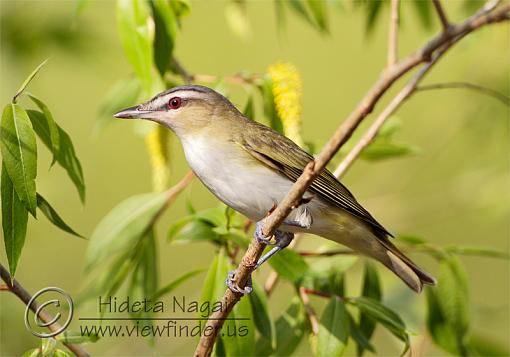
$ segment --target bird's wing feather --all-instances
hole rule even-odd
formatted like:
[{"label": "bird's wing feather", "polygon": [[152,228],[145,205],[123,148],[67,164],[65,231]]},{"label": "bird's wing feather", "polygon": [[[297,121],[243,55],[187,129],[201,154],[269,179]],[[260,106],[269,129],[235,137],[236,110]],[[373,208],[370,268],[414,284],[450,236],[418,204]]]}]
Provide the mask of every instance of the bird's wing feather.
[{"label": "bird's wing feather", "polygon": [[[256,126],[257,135],[243,135],[238,143],[254,157],[258,160],[278,171],[291,180],[295,182],[302,173],[309,161],[313,160],[313,157],[290,140],[269,128],[252,121],[251,124]],[[310,191],[314,192],[327,201],[345,210],[367,222],[379,233],[391,235],[384,227],[373,218],[371,214],[358,203],[350,191],[341,183],[336,178],[329,170],[325,169],[314,181],[310,187]]]}]

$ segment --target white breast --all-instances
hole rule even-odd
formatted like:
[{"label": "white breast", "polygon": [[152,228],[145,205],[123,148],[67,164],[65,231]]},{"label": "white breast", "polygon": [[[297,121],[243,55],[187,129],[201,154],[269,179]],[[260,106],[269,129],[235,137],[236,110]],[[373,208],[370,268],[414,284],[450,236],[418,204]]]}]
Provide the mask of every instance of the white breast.
[{"label": "white breast", "polygon": [[257,221],[264,218],[268,211],[284,197],[291,187],[292,182],[262,165],[256,166],[246,164],[247,159],[243,152],[235,154],[237,150],[242,150],[242,148],[227,146],[236,144],[230,143],[216,143],[209,138],[198,137],[183,140],[184,150],[188,163],[197,176],[211,192],[226,204],[251,219]]}]

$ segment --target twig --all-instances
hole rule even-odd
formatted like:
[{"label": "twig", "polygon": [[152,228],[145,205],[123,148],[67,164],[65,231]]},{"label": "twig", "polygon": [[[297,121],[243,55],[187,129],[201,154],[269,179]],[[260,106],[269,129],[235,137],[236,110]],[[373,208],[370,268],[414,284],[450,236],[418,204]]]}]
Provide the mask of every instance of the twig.
[{"label": "twig", "polygon": [[437,13],[444,31],[445,32],[449,31],[450,25],[446,14],[440,2],[440,0],[432,0],[432,1]]},{"label": "twig", "polygon": [[227,83],[239,85],[252,84],[259,84],[263,81],[260,77],[255,75],[251,76],[236,75],[228,76],[220,76],[205,74],[194,74],[192,77],[193,80],[197,82],[209,83],[213,83],[218,81],[222,81]]},{"label": "twig", "polygon": [[149,228],[153,226],[153,225],[162,215],[168,207],[186,187],[193,181],[194,175],[192,171],[188,171],[186,175],[176,184],[170,188],[165,192],[166,200],[162,207],[158,210],[152,219],[151,224],[148,225]]},{"label": "twig", "polygon": [[393,99],[383,111],[379,115],[369,128],[365,134],[357,143],[342,161],[336,169],[334,173],[335,177],[341,177],[347,170],[361,153],[375,138],[378,135],[379,131],[388,118],[400,107],[405,100],[409,98],[416,89],[418,83],[450,46],[452,44],[448,44],[437,52],[432,61],[423,66],[421,70],[409,82]]},{"label": "twig", "polygon": [[300,286],[298,290],[300,298],[306,310],[306,312],[310,322],[311,328],[313,334],[316,335],[319,333],[319,324],[316,313],[314,309],[311,305],[310,300],[305,288]]},{"label": "twig", "polygon": [[501,102],[506,106],[510,106],[510,97],[509,97],[502,93],[493,89],[489,88],[479,85],[466,82],[448,82],[444,83],[440,83],[418,86],[415,91],[422,91],[440,89],[448,89],[461,88],[473,90],[492,97]]},{"label": "twig", "polygon": [[[12,278],[8,271],[4,266],[0,264],[0,276],[5,283],[7,284],[8,290],[18,297],[27,307],[29,303],[33,296],[26,290],[23,287],[16,279]],[[50,323],[47,327],[48,327],[50,331],[57,331],[61,329],[61,327],[57,322],[51,323],[55,318],[48,313],[44,310],[39,311],[38,318],[46,323]],[[90,356],[88,352],[79,345],[67,343],[62,343],[71,351],[76,355],[80,357]],[[35,314],[40,307],[38,303],[34,300],[29,307]]]},{"label": "twig", "polygon": [[388,46],[388,61],[387,66],[389,68],[396,64],[398,59],[398,39],[399,17],[399,10],[400,0],[391,0],[391,9],[389,25]]},{"label": "twig", "polygon": [[[266,218],[263,231],[266,236],[272,235],[277,228],[294,207],[298,206],[301,198],[312,182],[320,173],[338,150],[350,137],[353,132],[363,120],[373,109],[384,93],[401,77],[419,64],[430,61],[434,52],[449,43],[454,44],[465,35],[486,24],[507,20],[510,9],[510,4],[504,4],[490,12],[480,11],[460,24],[452,26],[447,33],[443,33],[433,38],[420,49],[396,64],[383,73],[356,108],[340,126],[317,157],[307,165],[284,199],[280,202],[275,210]],[[203,334],[195,351],[195,356],[209,356],[212,351],[215,341],[224,321],[225,317],[229,315],[232,309],[243,295],[227,289],[222,300],[223,309],[212,314],[205,327],[211,333]],[[254,238],[238,266],[234,281],[237,286],[244,287],[264,249],[265,245]]]},{"label": "twig", "polygon": [[190,84],[193,80],[193,75],[188,72],[175,57],[172,57],[171,62],[177,72],[181,77],[186,84]]}]

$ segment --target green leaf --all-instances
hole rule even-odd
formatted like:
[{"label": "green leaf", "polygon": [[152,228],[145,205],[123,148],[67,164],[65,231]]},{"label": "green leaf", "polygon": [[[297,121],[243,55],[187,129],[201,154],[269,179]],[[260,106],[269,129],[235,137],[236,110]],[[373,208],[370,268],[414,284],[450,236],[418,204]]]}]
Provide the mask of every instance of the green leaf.
[{"label": "green leaf", "polygon": [[317,356],[341,356],[345,349],[349,335],[349,317],[343,301],[337,297],[332,297],[329,301],[321,317],[319,326],[317,350]]},{"label": "green leaf", "polygon": [[299,285],[310,289],[342,296],[344,295],[344,274],[359,258],[356,256],[346,256],[336,255],[338,256],[322,257],[309,259],[309,268],[303,275],[299,283]]},{"label": "green leaf", "polygon": [[303,0],[292,0],[290,1],[285,1],[285,2],[294,12],[296,14],[303,20],[316,29],[316,25],[313,20],[307,9]]},{"label": "green leaf", "polygon": [[54,352],[56,349],[56,340],[53,338],[44,338],[42,339],[41,340],[41,346],[42,356],[44,357],[48,357],[53,356]]},{"label": "green leaf", "polygon": [[319,30],[323,32],[328,32],[329,28],[328,14],[327,5],[326,1],[307,0],[308,6],[310,10],[312,16]]},{"label": "green leaf", "polygon": [[254,107],[253,98],[254,97],[250,96],[247,101],[247,102],[243,111],[243,115],[246,117],[250,119],[255,120],[255,116]]},{"label": "green leaf", "polygon": [[141,91],[141,87],[139,79],[137,77],[131,76],[131,77],[120,80],[113,85],[104,96],[104,98],[101,103],[98,112],[98,116],[94,130],[97,133],[104,129],[106,126],[114,121],[113,114],[124,108],[135,105]]},{"label": "green leaf", "polygon": [[22,354],[21,357],[37,357],[42,356],[40,348],[35,348],[27,351]]},{"label": "green leaf", "polygon": [[14,277],[18,263],[25,240],[28,217],[28,211],[20,201],[17,195],[12,182],[8,174],[4,164],[2,166],[0,188],[2,215],[2,225],[5,248],[8,261],[10,274]]},{"label": "green leaf", "polygon": [[394,142],[386,140],[381,140],[377,139],[363,150],[359,157],[369,161],[375,161],[404,156],[417,153],[420,151],[417,147],[407,144]]},{"label": "green leaf", "polygon": [[156,215],[166,202],[166,195],[162,193],[152,193],[133,196],[125,200],[118,205],[103,218],[94,231],[91,237],[86,257],[85,269],[88,271],[94,266],[110,255],[131,249],[139,238],[146,232]]},{"label": "green leaf", "polygon": [[409,349],[409,337],[404,323],[400,317],[394,312],[380,303],[380,302],[374,299],[366,297],[357,297],[355,298],[349,298],[348,302],[353,305],[359,308],[361,312],[365,313],[366,315],[385,326],[391,333],[405,343],[405,347],[402,355]]},{"label": "green leaf", "polygon": [[364,335],[364,334],[360,327],[356,323],[356,322],[352,316],[349,312],[347,312],[349,316],[349,327],[350,335],[355,342],[357,346],[358,356],[361,356],[364,350],[368,350],[376,354],[376,352],[373,346],[371,345],[368,337]]},{"label": "green leaf", "polygon": [[450,253],[462,255],[483,256],[488,257],[506,259],[510,259],[510,255],[506,252],[498,250],[488,247],[463,246],[451,246],[444,249]]},{"label": "green leaf", "polygon": [[457,346],[457,339],[453,330],[448,324],[445,317],[442,312],[440,307],[438,295],[434,289],[428,288],[426,289],[427,309],[427,319],[426,319],[428,331],[432,338],[435,344],[451,354],[457,355],[459,354]]},{"label": "green leaf", "polygon": [[72,355],[65,351],[60,349],[55,349],[53,352],[52,357],[71,357]]},{"label": "green leaf", "polygon": [[186,273],[177,278],[163,287],[158,290],[157,292],[152,295],[150,299],[153,301],[158,300],[163,296],[170,293],[186,281],[198,274],[203,272],[205,270],[203,269],[198,269]]},{"label": "green leaf", "polygon": [[139,78],[146,93],[150,94],[152,90],[152,80],[151,73],[153,53],[149,29],[149,15],[146,2],[142,0],[118,0],[117,5],[117,26],[123,48],[128,59],[138,77]]},{"label": "green leaf", "polygon": [[[85,200],[85,183],[82,168],[79,160],[76,155],[72,141],[70,137],[61,127],[57,125],[59,130],[60,145],[60,149],[57,161],[61,167],[65,169],[69,177],[74,184],[79,194],[82,204]],[[43,113],[33,110],[28,110],[27,113],[35,131],[44,144],[51,150],[51,136],[47,121]]]},{"label": "green leaf", "polygon": [[400,235],[396,237],[396,239],[402,241],[407,244],[415,245],[419,245],[426,244],[426,242],[423,238],[415,236],[409,235]]},{"label": "green leaf", "polygon": [[25,80],[17,91],[12,100],[12,103],[16,103],[17,99],[23,92],[40,70],[46,63],[49,59],[46,59],[34,69],[34,70]]},{"label": "green leaf", "polygon": [[168,239],[170,242],[183,244],[186,243],[190,243],[202,241],[208,241],[219,242],[220,240],[218,233],[214,232],[213,227],[211,224],[198,219],[189,218],[192,220],[187,219],[179,221],[170,227],[168,234]]},{"label": "green leaf", "polygon": [[36,97],[30,94],[29,95],[30,99],[37,105],[44,115],[46,122],[50,135],[51,146],[51,150],[53,154],[53,160],[51,164],[52,166],[56,162],[60,152],[60,140],[59,129],[49,109],[46,104]]},{"label": "green leaf", "polygon": [[173,8],[167,0],[151,0],[151,6],[155,27],[154,50],[154,62],[162,78],[169,67],[172,56],[175,40],[178,30],[178,20]]},{"label": "green leaf", "polygon": [[276,331],[275,326],[270,314],[269,307],[266,295],[262,287],[259,286],[257,282],[253,279],[253,290],[249,297],[252,307],[255,325],[263,338],[265,338],[270,344],[272,349],[275,349],[277,341],[276,338]]},{"label": "green leaf", "polygon": [[430,29],[431,28],[432,20],[432,2],[426,1],[414,1],[410,2],[414,5],[414,7],[416,14],[417,14],[422,26],[426,29]]},{"label": "green leaf", "polygon": [[64,331],[64,332],[60,334],[55,337],[57,341],[68,344],[74,344],[93,343],[97,342],[100,338],[97,334],[82,335],[82,333],[78,331]]},{"label": "green leaf", "polygon": [[289,306],[276,321],[275,323],[277,338],[277,343],[276,350],[272,350],[270,342],[266,339],[262,338],[256,343],[256,356],[261,355],[290,356],[295,351],[305,334],[309,329],[309,325],[307,319],[304,306],[298,297],[294,296],[292,299]]},{"label": "green leaf", "polygon": [[8,104],[4,109],[0,126],[0,136],[1,140],[0,147],[4,164],[20,200],[34,217],[36,216],[36,184],[35,180],[37,173],[37,150],[35,134],[27,114],[23,108],[16,104]]},{"label": "green leaf", "polygon": [[38,207],[48,219],[51,222],[56,226],[64,231],[81,238],[85,238],[83,236],[75,232],[70,226],[66,224],[58,214],[49,203],[45,200],[43,196],[37,193],[37,205]]},{"label": "green leaf", "polygon": [[293,282],[296,282],[300,280],[309,268],[309,267],[305,260],[298,254],[294,251],[285,249],[276,254],[272,257],[268,261],[272,268],[283,278]]},{"label": "green leaf", "polygon": [[468,331],[470,318],[469,309],[469,296],[468,281],[466,273],[463,268],[458,257],[453,256],[449,256],[441,260],[438,277],[438,285],[436,290],[440,309],[443,316],[447,324],[453,331],[456,337],[457,348],[460,353],[465,352],[465,337]]},{"label": "green leaf", "polygon": [[270,77],[266,76],[263,81],[262,85],[260,87],[261,92],[263,100],[264,114],[269,122],[269,126],[280,133],[283,133],[283,125],[278,115],[275,107],[274,98],[272,90],[272,81]]},{"label": "green leaf", "polygon": [[[381,289],[379,278],[376,268],[372,262],[366,261],[365,263],[364,278],[362,292],[362,296],[368,297],[373,299],[377,301],[381,301],[382,294]],[[375,329],[375,321],[368,315],[362,311],[360,312],[359,327],[361,332],[366,338],[368,341],[371,338]],[[358,355],[362,356],[363,352],[363,347],[360,345],[358,345]]]},{"label": "green leaf", "polygon": [[382,5],[384,4],[384,0],[368,0],[363,2],[365,6],[366,16],[366,30],[369,35],[373,30],[374,29],[382,9]]}]

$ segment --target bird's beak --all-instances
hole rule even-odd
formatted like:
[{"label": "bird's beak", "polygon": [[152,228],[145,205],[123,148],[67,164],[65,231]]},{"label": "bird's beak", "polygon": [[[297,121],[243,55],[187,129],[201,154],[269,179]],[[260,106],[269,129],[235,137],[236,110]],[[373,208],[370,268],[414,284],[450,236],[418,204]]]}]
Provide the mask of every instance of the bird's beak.
[{"label": "bird's beak", "polygon": [[152,111],[144,110],[141,109],[139,105],[138,106],[134,106],[129,108],[124,109],[114,114],[114,117],[118,118],[129,119],[147,118],[148,115],[152,113]]}]

